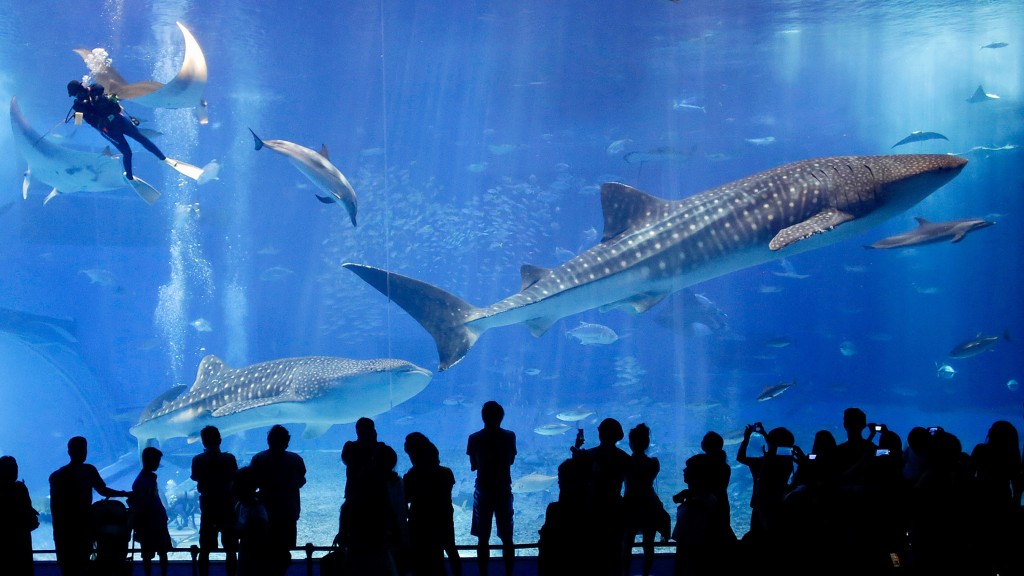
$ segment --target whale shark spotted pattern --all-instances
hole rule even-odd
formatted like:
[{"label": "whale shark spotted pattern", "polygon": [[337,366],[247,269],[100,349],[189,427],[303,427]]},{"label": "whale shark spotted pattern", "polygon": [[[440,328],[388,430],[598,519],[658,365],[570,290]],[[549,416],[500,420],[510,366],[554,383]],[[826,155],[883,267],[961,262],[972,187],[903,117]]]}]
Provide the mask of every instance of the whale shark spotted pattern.
[{"label": "whale shark spotted pattern", "polygon": [[832,244],[864,231],[908,209],[958,175],[968,161],[955,155],[921,155],[842,156],[812,159],[786,164],[680,200],[664,200],[619,183],[606,183],[601,190],[605,230],[600,243],[552,270],[524,264],[521,291],[484,308],[476,307],[433,285],[373,267],[349,262],[343,265],[412,315],[434,337],[443,371],[461,360],[483,332],[491,328],[523,323],[538,337],[560,318],[595,308],[623,308],[639,313],[647,310],[673,292],[740,269]]},{"label": "whale shark spotted pattern", "polygon": [[331,425],[353,422],[363,416],[370,417],[384,412],[416,395],[426,387],[432,376],[430,372],[406,361],[393,359],[356,360],[345,358],[319,356],[288,358],[263,362],[233,370],[215,355],[208,355],[200,362],[195,383],[188,392],[183,394],[185,386],[176,386],[156,398],[143,411],[137,423],[129,432],[138,439],[140,450],[152,440],[162,441],[183,436],[195,441],[204,425],[216,425],[224,436],[249,429],[281,423],[302,423],[307,426],[303,437],[310,438],[323,434]]}]

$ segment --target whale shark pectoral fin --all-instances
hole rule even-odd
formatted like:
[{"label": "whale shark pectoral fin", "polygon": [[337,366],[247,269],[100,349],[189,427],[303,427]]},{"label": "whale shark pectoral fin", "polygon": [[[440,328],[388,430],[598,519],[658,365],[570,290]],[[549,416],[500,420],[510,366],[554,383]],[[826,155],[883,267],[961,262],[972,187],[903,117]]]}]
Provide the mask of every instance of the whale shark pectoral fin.
[{"label": "whale shark pectoral fin", "polygon": [[535,318],[524,323],[534,337],[540,337],[544,335],[558,318]]},{"label": "whale shark pectoral fin", "polygon": [[964,239],[966,235],[966,232],[960,232],[956,234],[955,234],[951,241],[951,243],[957,243]]},{"label": "whale shark pectoral fin", "polygon": [[302,435],[303,439],[309,440],[318,438],[324,434],[333,425],[330,423],[316,422],[306,423],[306,425]]},{"label": "whale shark pectoral fin", "polygon": [[315,195],[318,200],[323,203],[327,204],[331,204],[335,202],[333,198],[329,196],[325,196]]},{"label": "whale shark pectoral fin", "polygon": [[23,200],[27,200],[28,192],[30,186],[31,174],[30,169],[26,169],[23,180],[22,189]]},{"label": "whale shark pectoral fin", "polygon": [[272,405],[279,402],[280,398],[255,398],[253,399],[229,403],[224,405],[212,412],[212,417],[217,418],[264,406]]},{"label": "whale shark pectoral fin", "polygon": [[44,206],[51,200],[60,194],[60,193],[55,186],[48,195],[44,198],[43,203]]},{"label": "whale shark pectoral fin", "polygon": [[828,208],[804,221],[782,229],[769,243],[770,250],[776,251],[817,234],[825,233],[846,222],[855,219],[852,215],[833,208]]}]

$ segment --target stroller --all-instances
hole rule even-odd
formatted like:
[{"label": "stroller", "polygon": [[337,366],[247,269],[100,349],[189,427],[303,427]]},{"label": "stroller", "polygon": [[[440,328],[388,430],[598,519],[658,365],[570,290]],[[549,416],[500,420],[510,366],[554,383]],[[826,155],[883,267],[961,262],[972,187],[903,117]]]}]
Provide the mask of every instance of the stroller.
[{"label": "stroller", "polygon": [[132,531],[129,512],[127,506],[119,500],[107,498],[92,503],[93,531],[95,544],[94,565],[98,574],[108,574],[113,576],[131,573],[131,564],[124,562],[128,557],[129,545]]}]

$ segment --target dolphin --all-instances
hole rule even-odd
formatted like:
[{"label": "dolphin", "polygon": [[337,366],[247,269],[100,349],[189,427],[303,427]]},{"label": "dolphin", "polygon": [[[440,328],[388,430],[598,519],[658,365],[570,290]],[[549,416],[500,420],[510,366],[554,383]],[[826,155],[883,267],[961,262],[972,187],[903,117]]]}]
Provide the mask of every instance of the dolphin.
[{"label": "dolphin", "polygon": [[605,183],[601,189],[604,229],[602,242],[552,270],[524,264],[521,270],[522,283],[520,292],[481,309],[432,285],[366,265],[345,262],[346,267],[408,312],[435,338],[442,371],[459,362],[487,329],[523,323],[538,337],[561,318],[595,308],[624,308],[639,313],[647,310],[675,291],[737,270],[833,244],[860,233],[913,206],[958,175],[968,160],[954,156],[933,154],[829,157],[799,161],[771,169],[680,200],[664,200],[619,183]]},{"label": "dolphin", "polygon": [[356,226],[357,204],[356,193],[345,176],[330,162],[326,145],[323,145],[319,153],[303,146],[284,140],[261,140],[250,127],[255,143],[255,151],[266,147],[287,157],[295,167],[321,190],[329,195],[317,197],[321,202],[329,204],[333,202],[341,204],[346,208],[353,226]]},{"label": "dolphin", "polygon": [[90,73],[94,81],[104,86],[108,94],[116,94],[121,100],[130,100],[145,107],[174,109],[187,108],[196,108],[201,125],[207,123],[207,105],[203,95],[208,78],[208,72],[204,54],[195,38],[183,24],[175,22],[184,37],[185,47],[182,64],[176,76],[166,85],[156,81],[144,81],[130,84],[110,64],[103,49],[90,50],[83,48],[74,49],[90,68]]},{"label": "dolphin", "polygon": [[961,219],[942,222],[930,222],[921,217],[915,217],[919,227],[911,231],[885,238],[865,247],[871,249],[887,249],[941,242],[948,239],[953,243],[960,242],[970,232],[994,225],[996,222],[979,219]]},{"label": "dolphin", "polygon": [[138,440],[140,450],[155,440],[161,443],[171,438],[186,437],[192,442],[198,439],[201,429],[207,425],[217,426],[224,435],[279,423],[304,423],[304,438],[320,437],[331,425],[354,422],[359,418],[380,414],[413,397],[426,387],[432,376],[430,372],[406,361],[394,359],[357,360],[337,357],[312,356],[271,360],[233,370],[215,355],[208,355],[200,362],[195,382],[186,393],[183,385],[173,387],[153,400],[142,412],[137,423],[129,430]]},{"label": "dolphin", "polygon": [[149,204],[154,204],[161,194],[136,176],[131,187],[123,175],[123,167],[120,155],[113,155],[108,148],[101,152],[80,150],[58,144],[37,133],[28,123],[22,114],[15,98],[11,98],[10,107],[11,126],[15,147],[28,164],[22,188],[23,198],[27,199],[30,179],[34,177],[52,187],[52,191],[44,200],[44,205],[61,193],[92,192],[106,192],[129,187],[133,189]]},{"label": "dolphin", "polygon": [[892,146],[891,148],[914,142],[924,141],[934,139],[948,140],[948,138],[941,134],[936,132],[914,131],[913,132]]}]

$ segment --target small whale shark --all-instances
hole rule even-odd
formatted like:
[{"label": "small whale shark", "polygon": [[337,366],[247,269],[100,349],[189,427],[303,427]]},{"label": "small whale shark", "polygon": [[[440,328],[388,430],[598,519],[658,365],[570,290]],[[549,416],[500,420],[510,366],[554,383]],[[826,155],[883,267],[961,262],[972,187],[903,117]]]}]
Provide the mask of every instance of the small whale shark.
[{"label": "small whale shark", "polygon": [[1007,42],[1003,42],[995,42],[984,45],[979,48],[979,50],[988,49],[996,49],[1006,47],[1009,45]]},{"label": "small whale shark", "polygon": [[936,132],[914,131],[911,134],[902,139],[891,147],[892,148],[914,142],[927,141],[925,140],[937,139],[948,140],[948,138],[941,134]]},{"label": "small whale shark", "polygon": [[145,107],[173,109],[195,108],[201,124],[207,124],[207,105],[203,95],[208,78],[208,72],[204,54],[196,39],[182,23],[175,22],[184,37],[185,47],[182,64],[176,76],[167,84],[156,81],[127,82],[116,69],[111,66],[104,50],[79,48],[73,50],[80,56],[90,69],[90,74],[95,82],[104,86],[108,94],[116,94],[121,100],[129,100]]},{"label": "small whale shark", "polygon": [[171,438],[186,437],[191,442],[197,440],[201,429],[207,425],[216,425],[224,436],[250,429],[280,423],[305,423],[304,438],[317,438],[333,425],[354,422],[359,418],[378,415],[413,397],[426,387],[432,376],[430,372],[406,361],[393,359],[356,360],[345,358],[317,356],[280,359],[255,364],[234,370],[216,356],[208,355],[200,362],[195,382],[186,393],[184,385],[175,386],[153,400],[143,411],[130,433],[138,439],[140,451],[153,440],[161,443]]},{"label": "small whale shark", "polygon": [[976,103],[983,102],[994,99],[1000,99],[1000,96],[993,94],[985,92],[984,88],[980,84],[974,93],[973,93],[971,97],[965,100],[966,102],[971,103]]},{"label": "small whale shark", "polygon": [[996,222],[979,219],[962,219],[940,222],[931,222],[919,217],[915,217],[919,227],[911,231],[885,238],[865,247],[871,249],[889,249],[917,245],[942,242],[948,239],[953,243],[960,242],[970,232],[994,225]]},{"label": "small whale shark", "polygon": [[316,196],[323,203],[339,203],[346,208],[353,226],[356,226],[357,203],[356,194],[346,177],[330,162],[326,145],[323,145],[319,153],[303,146],[284,140],[262,140],[250,129],[255,142],[255,151],[266,147],[287,157],[297,169],[328,196]]},{"label": "small whale shark", "polygon": [[440,361],[439,370],[448,369],[464,357],[484,332],[493,328],[524,323],[536,337],[545,333],[558,319],[596,308],[603,310],[623,308],[640,314],[682,288],[741,269],[830,245],[865,231],[910,208],[958,175],[968,160],[944,154],[849,156],[808,159],[773,168],[680,200],[661,199],[620,183],[605,183],[600,190],[605,227],[600,243],[553,269],[524,264],[520,292],[485,307],[477,307],[433,285],[367,265],[347,262],[343,265],[412,315],[434,338]]}]

